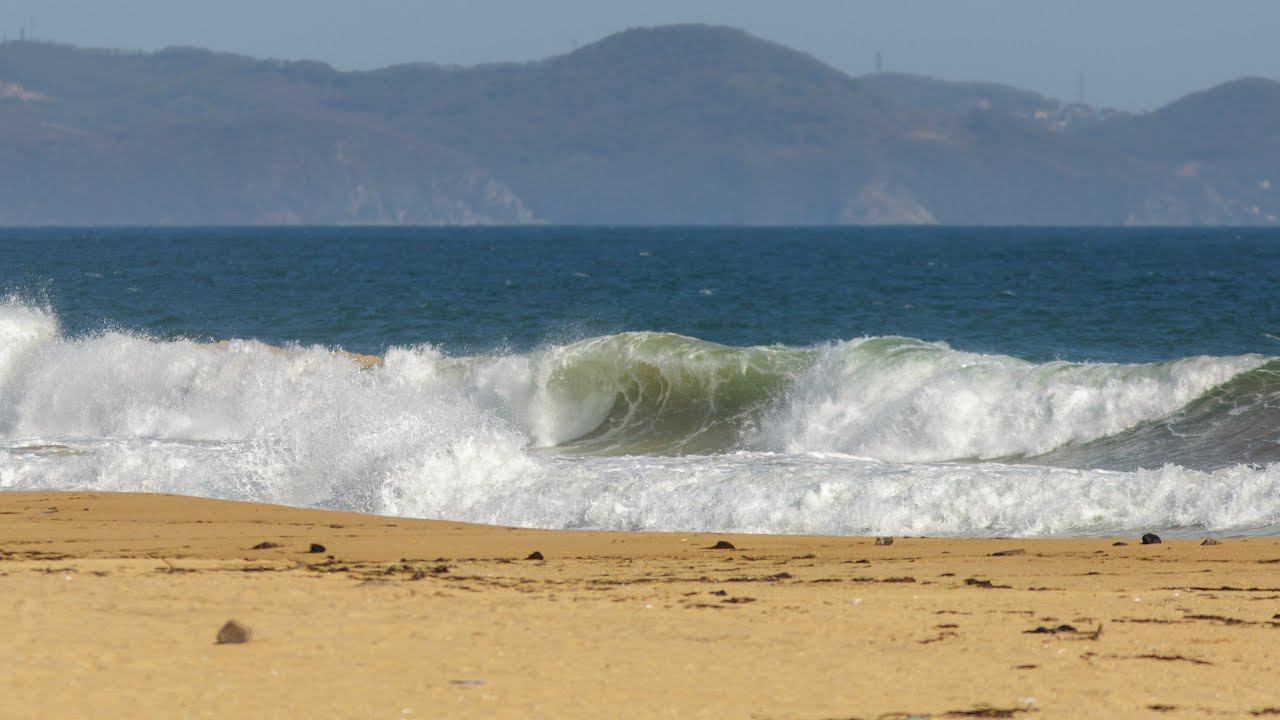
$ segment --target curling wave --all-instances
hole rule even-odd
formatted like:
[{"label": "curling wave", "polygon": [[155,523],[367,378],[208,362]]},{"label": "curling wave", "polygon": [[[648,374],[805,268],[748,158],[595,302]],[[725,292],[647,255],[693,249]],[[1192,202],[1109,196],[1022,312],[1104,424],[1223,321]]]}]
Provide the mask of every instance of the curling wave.
[{"label": "curling wave", "polygon": [[156,491],[534,526],[799,532],[1036,533],[1125,531],[1132,528],[1260,529],[1280,524],[1280,431],[1280,362],[1261,356],[1193,357],[1153,364],[1032,363],[1006,356],[977,354],[911,338],[867,338],[813,347],[730,347],[666,333],[625,333],[519,353],[455,358],[429,345],[391,349],[378,365],[322,347],[274,348],[247,340],[209,345],[116,332],[65,337],[53,312],[11,299],[0,304],[0,488],[76,488]]}]

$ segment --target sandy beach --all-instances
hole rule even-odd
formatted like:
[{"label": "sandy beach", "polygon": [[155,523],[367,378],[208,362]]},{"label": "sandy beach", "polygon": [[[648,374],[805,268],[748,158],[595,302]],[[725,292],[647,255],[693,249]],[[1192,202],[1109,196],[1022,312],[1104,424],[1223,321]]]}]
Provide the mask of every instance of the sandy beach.
[{"label": "sandy beach", "polygon": [[[1280,713],[1280,539],[1224,539],[1214,546],[1186,539],[1142,546],[1135,538],[1068,540],[971,540],[898,538],[889,546],[869,538],[537,531],[144,494],[0,493],[0,658],[0,717],[359,717],[731,718],[1082,717],[1258,717]],[[247,644],[216,644],[218,629],[231,618],[251,629]]]}]

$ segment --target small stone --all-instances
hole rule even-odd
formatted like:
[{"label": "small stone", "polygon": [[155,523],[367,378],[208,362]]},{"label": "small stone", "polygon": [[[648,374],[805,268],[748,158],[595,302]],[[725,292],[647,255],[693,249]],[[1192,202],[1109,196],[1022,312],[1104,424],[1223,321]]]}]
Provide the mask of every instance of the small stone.
[{"label": "small stone", "polygon": [[1003,550],[992,553],[992,557],[999,557],[1023,555],[1026,551],[1020,547],[1015,549]]},{"label": "small stone", "polygon": [[1160,537],[1153,533],[1146,533],[1141,538],[1141,544],[1145,545],[1154,544],[1160,544],[1162,541]]},{"label": "small stone", "polygon": [[543,554],[539,551],[534,551],[528,555],[525,559],[528,560],[544,560]]},{"label": "small stone", "polygon": [[240,644],[248,642],[251,636],[251,632],[248,627],[239,623],[234,620],[228,620],[220,629],[217,634],[216,639],[216,644]]},{"label": "small stone", "polygon": [[1126,542],[1121,541],[1117,541],[1113,543],[1112,544],[1113,547],[1121,547],[1126,546],[1129,544]]},{"label": "small stone", "polygon": [[1218,545],[1221,544],[1218,540],[1211,538],[1207,538],[1202,541],[1201,545],[1204,546]]},{"label": "small stone", "polygon": [[308,552],[310,553],[317,554],[326,552],[325,546],[317,543],[311,543]]},{"label": "small stone", "polygon": [[258,543],[250,548],[252,550],[263,550],[277,548],[281,545],[268,541]]},{"label": "small stone", "polygon": [[875,540],[875,545],[880,546],[888,546],[894,544],[894,538],[890,536],[885,536],[883,537],[877,537]]},{"label": "small stone", "polygon": [[728,541],[720,540],[713,545],[706,549],[717,550],[732,550],[736,549],[734,545]]}]

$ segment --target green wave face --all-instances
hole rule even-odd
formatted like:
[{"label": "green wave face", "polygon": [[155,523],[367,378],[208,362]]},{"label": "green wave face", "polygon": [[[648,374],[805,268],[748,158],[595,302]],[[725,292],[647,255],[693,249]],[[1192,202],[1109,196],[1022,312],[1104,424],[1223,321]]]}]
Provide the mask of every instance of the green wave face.
[{"label": "green wave face", "polygon": [[673,334],[657,333],[628,333],[597,338],[546,351],[542,358],[545,380],[541,385],[538,405],[565,429],[552,441],[561,452],[599,454],[691,454],[723,451],[739,446],[744,435],[812,363],[817,350],[779,347],[730,347]]},{"label": "green wave face", "polygon": [[1033,363],[1011,357],[956,351],[945,344],[900,337],[866,338],[809,348],[725,346],[673,334],[624,333],[546,349],[529,357],[528,398],[517,412],[538,447],[561,453],[600,455],[684,455],[756,450],[790,453],[839,453],[892,462],[979,460],[1023,461],[1085,467],[1150,467],[1174,460],[1198,467],[1275,459],[1280,426],[1275,409],[1277,362],[1258,356],[1188,358],[1151,364]]}]

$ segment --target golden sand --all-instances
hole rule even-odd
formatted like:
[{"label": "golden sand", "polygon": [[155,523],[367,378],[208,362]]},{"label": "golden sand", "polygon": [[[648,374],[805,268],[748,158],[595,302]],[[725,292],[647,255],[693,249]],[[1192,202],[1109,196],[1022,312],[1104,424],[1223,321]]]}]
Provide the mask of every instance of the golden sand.
[{"label": "golden sand", "polygon": [[[1112,540],[972,540],[899,538],[887,547],[859,538],[534,531],[141,494],[0,493],[0,718],[134,717],[373,718],[787,718],[1015,717],[1019,718],[1256,717],[1280,713],[1280,539],[1227,539],[1209,547],[1192,540],[1115,546]],[[232,618],[251,630],[248,643],[215,644],[219,629]],[[724,539],[735,549],[707,549]]]}]

